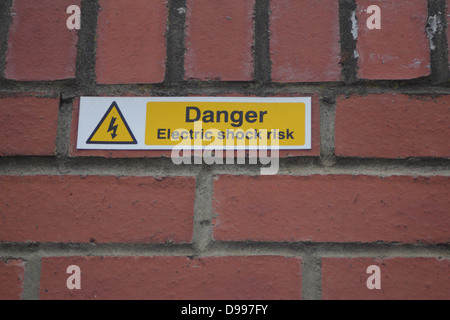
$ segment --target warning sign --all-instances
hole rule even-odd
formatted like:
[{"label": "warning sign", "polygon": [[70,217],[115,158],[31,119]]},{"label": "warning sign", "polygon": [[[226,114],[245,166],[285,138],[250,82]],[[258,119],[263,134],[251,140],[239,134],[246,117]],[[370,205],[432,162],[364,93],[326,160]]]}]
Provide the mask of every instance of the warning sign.
[{"label": "warning sign", "polygon": [[137,144],[137,141],[129,127],[116,102],[114,101],[109,108],[94,130],[91,135],[86,142],[88,144]]},{"label": "warning sign", "polygon": [[79,119],[77,149],[113,150],[172,150],[179,147],[192,149],[237,150],[265,150],[275,147],[281,150],[304,150],[311,149],[311,97],[148,97],[81,97]]}]

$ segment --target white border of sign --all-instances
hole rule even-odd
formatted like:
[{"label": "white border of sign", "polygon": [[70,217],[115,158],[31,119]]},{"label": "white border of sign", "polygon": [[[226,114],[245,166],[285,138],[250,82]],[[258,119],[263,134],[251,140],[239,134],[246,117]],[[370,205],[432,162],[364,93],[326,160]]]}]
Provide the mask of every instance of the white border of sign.
[{"label": "white border of sign", "polygon": [[[306,107],[306,142],[304,146],[280,146],[279,150],[306,150],[311,149],[311,97],[267,97],[263,98],[253,97],[80,97],[80,104],[77,141],[77,149],[96,150],[172,150],[175,146],[151,146],[145,144],[145,137],[146,115],[147,103],[152,101],[159,102],[228,102],[259,103],[263,102],[272,103],[305,103]],[[138,143],[136,144],[87,144],[86,142],[111,105],[115,100],[134,135]],[[233,147],[232,150],[240,150],[243,148]],[[192,150],[196,149],[193,145]],[[224,145],[223,150],[227,149]],[[206,146],[201,147],[203,150]],[[245,149],[249,149],[248,145]]]}]

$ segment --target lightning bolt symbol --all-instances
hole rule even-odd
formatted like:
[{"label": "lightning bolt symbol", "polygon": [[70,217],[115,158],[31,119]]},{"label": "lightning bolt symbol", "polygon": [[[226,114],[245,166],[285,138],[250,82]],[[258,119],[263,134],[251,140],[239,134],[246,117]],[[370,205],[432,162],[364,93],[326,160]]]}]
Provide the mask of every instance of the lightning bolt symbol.
[{"label": "lightning bolt symbol", "polygon": [[118,135],[116,134],[118,127],[118,125],[114,125],[116,120],[118,119],[114,117],[112,117],[107,133],[108,132],[114,131],[111,134],[111,135],[113,139]]}]

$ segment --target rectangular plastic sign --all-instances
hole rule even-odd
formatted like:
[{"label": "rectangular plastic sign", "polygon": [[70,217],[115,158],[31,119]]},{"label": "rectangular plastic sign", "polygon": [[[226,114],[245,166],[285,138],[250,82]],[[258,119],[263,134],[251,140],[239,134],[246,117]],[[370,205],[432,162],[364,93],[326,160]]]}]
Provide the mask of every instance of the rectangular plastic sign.
[{"label": "rectangular plastic sign", "polygon": [[259,150],[277,147],[282,150],[311,149],[311,97],[279,98],[204,97],[85,97],[81,97],[80,104],[77,149],[115,150],[170,150],[177,146],[186,149],[201,149],[210,148],[228,150]]}]

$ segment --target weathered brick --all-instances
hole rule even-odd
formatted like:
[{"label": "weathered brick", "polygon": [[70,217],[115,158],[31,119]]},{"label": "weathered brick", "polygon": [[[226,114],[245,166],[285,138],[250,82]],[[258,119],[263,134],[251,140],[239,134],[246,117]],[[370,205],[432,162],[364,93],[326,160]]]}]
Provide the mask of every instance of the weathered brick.
[{"label": "weathered brick", "polygon": [[216,241],[276,241],[281,242],[304,241],[327,242],[373,242],[377,241],[411,243],[448,243],[450,219],[448,214],[449,198],[449,179],[445,177],[419,177],[395,176],[384,178],[372,176],[326,175],[300,176],[229,176],[225,175],[216,177],[214,184],[213,208],[215,217],[213,221],[213,236]]},{"label": "weathered brick", "polygon": [[[322,263],[322,298],[328,300],[450,300],[450,280],[449,275],[450,259],[424,258],[387,258],[383,259],[361,258],[323,258]],[[368,289],[366,282],[373,272],[367,273],[367,268],[372,265],[378,266],[380,270],[380,289]]]},{"label": "weathered brick", "polygon": [[0,260],[0,300],[22,300],[24,276],[25,272],[25,263],[21,260],[9,260],[5,262]]},{"label": "weathered brick", "polygon": [[[207,257],[194,259],[183,257],[78,257],[44,258],[42,262],[41,275],[40,299],[122,299],[131,300],[135,299],[160,300],[263,300],[301,299],[301,260],[297,258],[288,258],[276,256],[232,257]],[[66,281],[69,276],[66,271],[70,265],[77,265],[81,271],[81,289],[69,290],[66,285]]]},{"label": "weathered brick", "polygon": [[187,0],[186,35],[185,79],[233,81],[247,81],[253,79],[253,66],[252,47],[254,34],[253,29],[253,14],[254,0],[235,0],[221,1],[209,0],[201,1]]},{"label": "weathered brick", "polygon": [[76,30],[68,30],[66,22],[70,15],[65,12],[70,5],[80,5],[80,0],[60,0],[56,6],[53,0],[30,1],[26,0],[14,0],[12,11],[12,24],[9,31],[8,49],[6,59],[5,78],[23,81],[45,81],[67,79],[75,77],[78,35]]},{"label": "weathered brick", "polygon": [[0,156],[25,155],[33,155],[38,156],[51,155],[55,155],[58,117],[59,103],[59,99],[55,98],[46,98],[27,96],[5,96],[0,98]]},{"label": "weathered brick", "polygon": [[396,94],[371,94],[364,96],[338,97],[336,111],[335,140],[335,152],[337,156],[358,157],[391,158],[426,157],[450,157],[450,106],[450,96],[433,97],[429,96],[412,96]]},{"label": "weathered brick", "polygon": [[166,1],[154,0],[135,0],[126,4],[121,0],[99,0],[100,9],[98,18],[96,74],[98,83],[103,84],[155,83],[163,82],[165,75],[166,45],[165,37],[167,14]]},{"label": "weathered brick", "polygon": [[194,178],[184,177],[157,178],[147,177],[84,176],[0,176],[0,241],[19,242],[74,242],[87,243],[91,242],[104,243],[162,243],[167,242],[182,243],[192,241],[195,185]]},{"label": "weathered brick", "polygon": [[[428,16],[427,1],[421,0],[397,1],[375,0],[357,0],[357,10],[356,15],[358,22],[357,52],[359,57],[358,66],[358,77],[363,79],[382,80],[411,79],[430,75],[430,48],[425,29]],[[368,18],[372,15],[367,13],[367,8],[371,5],[377,5],[381,10],[381,29],[369,29],[366,24]]]},{"label": "weathered brick", "polygon": [[271,5],[270,28],[271,35],[270,40],[272,67],[272,80],[276,82],[304,82],[337,81],[341,78],[339,34],[339,18],[338,1],[327,1],[326,3],[312,0],[272,0]]}]

